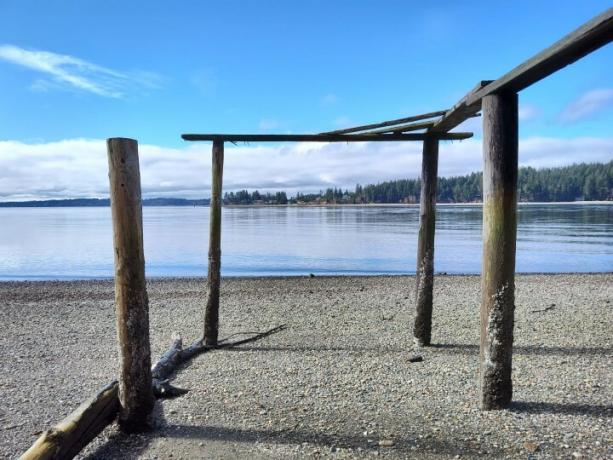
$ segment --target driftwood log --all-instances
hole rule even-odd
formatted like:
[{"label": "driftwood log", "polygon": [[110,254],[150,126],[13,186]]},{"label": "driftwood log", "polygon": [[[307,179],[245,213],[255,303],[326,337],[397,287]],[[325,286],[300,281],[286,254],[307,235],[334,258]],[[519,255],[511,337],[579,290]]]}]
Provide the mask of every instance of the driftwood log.
[{"label": "driftwood log", "polygon": [[[19,460],[64,460],[73,458],[108,425],[114,421],[117,416],[119,408],[119,383],[115,381],[105,387],[93,397],[86,401],[62,421],[42,434],[28,450],[21,456]],[[170,348],[166,351],[152,369],[152,386],[153,392],[157,398],[169,398],[186,394],[188,390],[174,387],[170,384],[168,379],[177,369],[181,365],[197,355],[216,349],[233,347],[258,340],[286,329],[284,324],[263,332],[254,332],[251,336],[241,340],[231,341],[227,338],[221,341],[217,347],[210,347],[203,344],[201,339],[184,349],[180,337],[175,336]]]},{"label": "driftwood log", "polygon": [[70,459],[77,455],[81,449],[100,433],[103,429],[115,419],[119,408],[118,390],[119,390],[118,382],[114,381],[102,389],[98,394],[86,401],[78,408],[57,425],[43,433],[36,441],[19,459],[24,460],[57,459]]}]

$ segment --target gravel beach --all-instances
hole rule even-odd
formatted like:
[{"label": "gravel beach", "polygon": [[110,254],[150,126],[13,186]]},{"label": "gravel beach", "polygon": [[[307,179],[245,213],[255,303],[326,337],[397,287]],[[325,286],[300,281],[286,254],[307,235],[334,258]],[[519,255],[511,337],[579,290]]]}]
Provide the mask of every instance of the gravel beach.
[{"label": "gravel beach", "polygon": [[[221,338],[242,332],[262,331],[285,323],[286,330],[243,346],[205,353],[180,370],[173,383],[191,391],[183,397],[157,402],[155,429],[146,435],[124,436],[112,425],[85,450],[79,458],[157,458],[161,459],[314,458],[613,458],[613,274],[566,274],[562,275],[519,275],[516,280],[516,312],[514,369],[514,402],[510,410],[485,412],[478,409],[478,380],[480,277],[476,276],[437,276],[435,284],[433,347],[418,349],[413,346],[411,331],[414,314],[414,277],[320,277],[223,279],[221,293]],[[0,458],[17,458],[42,432],[57,422],[115,377],[117,365],[112,281],[77,281],[73,282],[0,282],[0,307],[3,329],[0,339]],[[148,281],[153,361],[165,351],[176,331],[189,343],[201,335],[205,288],[204,279],[157,279]],[[411,363],[416,354],[424,360]]]}]

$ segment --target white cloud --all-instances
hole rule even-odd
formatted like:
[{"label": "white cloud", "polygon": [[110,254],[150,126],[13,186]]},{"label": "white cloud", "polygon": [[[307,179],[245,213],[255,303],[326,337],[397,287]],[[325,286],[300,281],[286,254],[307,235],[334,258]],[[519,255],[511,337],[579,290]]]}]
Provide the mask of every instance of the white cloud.
[{"label": "white cloud", "polygon": [[40,72],[51,80],[40,78],[32,82],[31,89],[38,91],[46,91],[56,88],[68,88],[93,93],[104,97],[121,98],[129,87],[136,85],[154,88],[158,86],[159,78],[155,73],[139,71],[128,73],[122,73],[72,56],[37,50],[30,50],[11,45],[0,45],[0,59]]},{"label": "white cloud", "polygon": [[324,96],[321,100],[322,105],[326,105],[327,106],[336,104],[340,101],[339,100],[338,96],[332,93],[329,93]]},{"label": "white cloud", "polygon": [[539,109],[535,106],[531,104],[520,104],[518,110],[518,119],[521,121],[525,121],[533,119],[539,114]]},{"label": "white cloud", "polygon": [[[257,189],[264,191],[285,190],[293,194],[298,191],[311,192],[331,186],[351,188],[357,183],[366,184],[392,179],[418,177],[421,163],[421,142],[402,143],[309,143],[226,146],[224,172],[224,190]],[[58,142],[31,144],[14,141],[0,141],[0,201],[108,196],[108,170],[105,142],[101,140],[72,139]],[[197,198],[209,196],[211,146],[207,143],[191,143],[179,148],[170,148],[143,144],[139,146],[143,195],[147,197],[182,197]],[[581,138],[567,139],[532,137],[520,141],[520,164],[537,167],[565,165],[580,162],[610,161],[613,157],[613,138]],[[461,175],[482,169],[481,140],[470,139],[462,142],[441,142],[439,172],[441,176]]]},{"label": "white cloud", "polygon": [[269,131],[274,129],[278,129],[281,125],[282,124],[278,121],[273,119],[261,119],[259,123],[259,129],[262,131]]},{"label": "white cloud", "polygon": [[560,121],[570,123],[582,120],[590,117],[605,108],[613,106],[613,88],[601,88],[588,91],[577,98],[568,105],[560,114]]}]

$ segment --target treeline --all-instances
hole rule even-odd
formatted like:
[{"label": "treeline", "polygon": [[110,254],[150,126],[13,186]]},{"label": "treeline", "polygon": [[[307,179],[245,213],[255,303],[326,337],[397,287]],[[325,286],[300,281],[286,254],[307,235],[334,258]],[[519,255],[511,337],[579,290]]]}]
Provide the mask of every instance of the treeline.
[{"label": "treeline", "polygon": [[[519,200],[526,202],[593,201],[613,200],[613,161],[606,163],[580,164],[565,167],[536,169],[529,167],[519,168],[518,188]],[[294,197],[288,198],[286,192],[266,193],[244,190],[226,193],[223,200],[226,205],[334,204],[391,203],[418,203],[420,198],[420,179],[401,179],[363,186],[358,184],[353,191],[334,187],[318,193],[304,194],[299,193]],[[437,186],[437,201],[447,203],[478,202],[482,200],[482,173],[474,173],[463,176],[439,178]],[[109,199],[62,199],[18,202],[0,202],[0,207],[46,207],[109,206]],[[208,206],[210,199],[157,198],[143,199],[143,206]]]},{"label": "treeline", "polygon": [[[579,164],[565,167],[536,169],[531,167],[523,167],[519,169],[518,182],[518,197],[520,201],[529,202],[597,201],[613,200],[613,160],[607,163]],[[354,191],[331,188],[317,195],[299,195],[291,201],[306,203],[316,201],[323,203],[416,203],[420,201],[420,179],[403,179],[363,186],[357,185]],[[446,203],[465,202],[478,202],[482,200],[482,173],[472,173],[464,176],[439,178],[437,186],[437,201]]]},{"label": "treeline", "polygon": [[[527,202],[541,202],[613,200],[613,161],[607,163],[579,164],[565,167],[536,169],[531,167],[519,168],[518,187],[519,200]],[[298,194],[294,197],[288,199],[285,192],[261,194],[258,190],[251,193],[247,190],[226,193],[223,203],[248,205],[255,204],[344,204],[379,203],[418,203],[420,198],[420,179],[401,179],[363,186],[358,184],[353,191],[334,187],[311,194]],[[446,203],[467,202],[478,202],[482,200],[482,173],[472,173],[464,176],[439,178],[437,188],[437,201]]]},{"label": "treeline", "polygon": [[268,205],[283,205],[288,204],[289,200],[288,200],[286,192],[282,191],[273,194],[269,193],[262,194],[256,190],[251,193],[246,190],[239,190],[241,191],[225,193],[223,200],[224,204],[245,205],[255,205],[259,204]]}]

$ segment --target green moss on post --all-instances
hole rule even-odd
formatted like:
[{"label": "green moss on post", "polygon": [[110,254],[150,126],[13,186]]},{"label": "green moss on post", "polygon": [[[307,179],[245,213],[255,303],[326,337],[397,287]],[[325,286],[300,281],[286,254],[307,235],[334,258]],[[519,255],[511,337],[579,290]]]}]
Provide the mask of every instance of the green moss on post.
[{"label": "green moss on post", "polygon": [[514,287],[517,216],[518,136],[518,99],[516,93],[491,94],[483,98],[483,153],[484,159],[483,182],[483,256],[482,279],[480,366],[481,392],[481,406],[486,410],[507,408],[512,399],[512,356],[514,317]]}]

